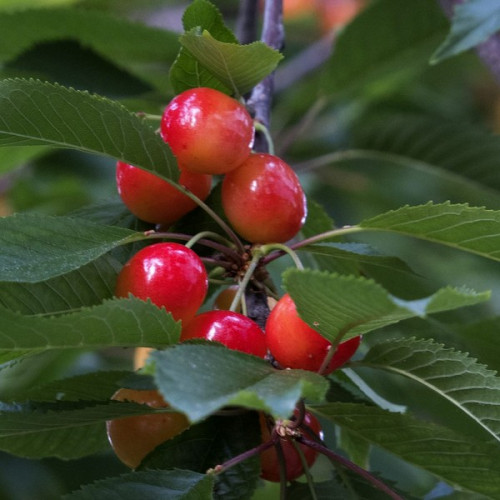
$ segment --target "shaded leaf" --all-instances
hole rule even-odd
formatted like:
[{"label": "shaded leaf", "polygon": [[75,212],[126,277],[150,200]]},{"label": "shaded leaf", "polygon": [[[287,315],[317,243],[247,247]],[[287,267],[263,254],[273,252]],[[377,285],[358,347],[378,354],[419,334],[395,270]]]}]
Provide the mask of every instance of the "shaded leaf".
[{"label": "shaded leaf", "polygon": [[[194,426],[159,446],[142,461],[141,468],[152,469],[186,469],[202,473],[224,463],[228,460],[257,446],[261,441],[260,426],[255,412],[243,412],[234,416],[214,416],[203,422]],[[256,455],[230,468],[225,472],[216,476],[214,492],[214,497],[223,500],[242,500],[250,497],[256,487],[260,474],[260,458]]]},{"label": "shaded leaf", "polygon": [[431,58],[431,63],[438,63],[447,58],[451,57],[480,44],[486,40],[500,29],[500,9],[498,5],[490,0],[469,0],[466,2],[456,4],[453,11],[452,23],[451,30],[446,39],[438,48]]},{"label": "shaded leaf", "polygon": [[0,48],[0,61],[11,61],[32,47],[43,42],[65,39],[77,40],[82,46],[90,48],[119,67],[164,91],[168,82],[165,75],[177,52],[179,46],[176,34],[165,30],[152,27],[120,17],[88,9],[68,9],[60,8],[40,9],[34,8],[0,13],[0,30],[4,42]]},{"label": "shaded leaf", "polygon": [[411,379],[425,386],[447,400],[468,416],[470,426],[479,426],[488,433],[490,437],[500,441],[500,379],[496,376],[496,372],[491,371],[467,355],[445,347],[430,340],[402,339],[394,339],[389,342],[379,343],[370,349],[360,364],[388,371]]},{"label": "shaded leaf", "polygon": [[390,295],[383,287],[371,280],[365,278],[324,273],[317,271],[299,271],[291,268],[283,273],[284,285],[296,304],[299,315],[311,326],[332,343],[341,334],[345,340],[400,321],[415,317],[424,317],[429,314],[450,310],[483,302],[489,298],[489,292],[479,293],[463,289],[443,288],[428,297],[417,300],[406,301]]},{"label": "shaded leaf", "polygon": [[155,381],[160,391],[172,406],[186,414],[191,421],[195,422],[203,419],[222,407],[230,405],[262,410],[277,416],[286,417],[291,415],[299,397],[306,397],[316,401],[322,400],[328,388],[327,380],[312,372],[297,370],[277,370],[263,360],[247,354],[226,349],[217,345],[195,345],[181,344],[170,349],[153,353],[151,357],[156,363]]},{"label": "shaded leaf", "polygon": [[25,316],[0,308],[0,351],[25,351],[29,349],[42,350],[52,349],[99,348],[114,346],[164,346],[177,342],[180,334],[180,323],[174,321],[170,314],[150,303],[134,298],[108,300],[103,304],[68,314],[50,317],[40,316]]},{"label": "shaded leaf", "polygon": [[0,81],[0,145],[6,146],[19,145],[50,145],[55,147],[70,148],[86,152],[106,155],[154,172],[173,181],[178,179],[179,173],[175,159],[168,146],[162,139],[146,122],[116,102],[91,94],[36,80],[9,79]]},{"label": "shaded leaf", "polygon": [[95,402],[65,403],[52,403],[0,404],[0,449],[16,455],[31,458],[54,457],[65,459],[74,459],[105,450],[109,445],[106,435],[105,422],[110,419],[152,413],[152,409],[146,405],[140,405],[132,403],[119,403],[114,401],[99,404]]},{"label": "shaded leaf", "polygon": [[401,2],[397,0],[382,0],[373,3],[356,17],[339,36],[331,60],[325,65],[324,78],[324,87],[327,92],[353,91],[361,86],[378,85],[377,92],[389,87],[395,82],[406,81],[425,68],[434,49],[445,36],[449,24],[434,0],[420,0],[416,2]]},{"label": "shaded leaf", "polygon": [[212,493],[213,477],[189,471],[175,470],[177,471],[139,471],[99,481],[82,487],[82,489],[62,497],[68,500],[135,500],[139,498],[143,500],[157,500],[161,498],[172,500],[212,500]]},{"label": "shaded leaf", "polygon": [[32,160],[37,158],[50,151],[50,148],[42,147],[6,147],[0,148],[0,174],[4,174],[13,170]]},{"label": "shaded leaf", "polygon": [[482,443],[470,440],[443,427],[424,421],[419,420],[409,415],[390,413],[379,408],[347,403],[332,403],[315,407],[315,411],[342,427],[346,428],[360,437],[394,454],[404,460],[431,473],[462,490],[484,495],[488,498],[496,499],[500,490],[500,454],[498,446],[488,443]]},{"label": "shaded leaf", "polygon": [[0,256],[0,281],[21,282],[38,282],[62,275],[85,265],[118,246],[140,240],[142,236],[134,231],[114,226],[104,226],[82,219],[67,217],[53,217],[37,214],[18,214],[0,219],[0,242],[3,250]]}]

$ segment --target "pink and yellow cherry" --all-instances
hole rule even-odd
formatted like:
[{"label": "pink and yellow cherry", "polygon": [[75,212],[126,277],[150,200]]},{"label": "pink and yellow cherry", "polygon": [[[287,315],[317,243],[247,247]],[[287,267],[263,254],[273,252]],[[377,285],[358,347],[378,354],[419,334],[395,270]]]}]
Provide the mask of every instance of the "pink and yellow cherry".
[{"label": "pink and yellow cherry", "polygon": [[236,350],[264,358],[267,353],[267,348],[265,334],[261,328],[251,319],[239,313],[223,310],[215,310],[202,313],[197,315],[183,327],[181,335],[181,342],[190,339],[200,338],[212,341],[220,342],[230,349]]},{"label": "pink and yellow cherry", "polygon": [[149,299],[159,307],[163,307],[172,314],[175,320],[181,320],[184,324],[194,316],[206,297],[208,285],[208,277],[202,261],[194,251],[178,243],[156,243],[143,248],[138,252],[127,262],[118,275],[115,291],[116,297],[126,297],[130,294],[144,300]]},{"label": "pink and yellow cherry", "polygon": [[[106,426],[108,439],[117,457],[127,466],[134,469],[138,467],[143,459],[160,444],[172,438],[189,427],[189,422],[184,414],[176,412],[163,413],[142,415],[111,420],[106,422]],[[134,402],[147,405],[153,408],[166,408],[168,405],[157,390],[136,390],[121,388],[112,396],[112,400]]]},{"label": "pink and yellow cherry", "polygon": [[[134,215],[147,222],[157,224],[170,225],[192,210],[197,207],[196,203],[186,195],[161,178],[147,171],[119,161],[116,170],[116,179],[118,192],[123,202]],[[211,189],[212,176],[197,174],[181,169],[179,184],[185,187],[199,198],[205,200]]]},{"label": "pink and yellow cherry", "polygon": [[249,155],[253,144],[254,132],[253,121],[246,109],[240,102],[214,89],[200,87],[187,90],[176,96],[168,105],[164,111],[161,122],[160,131],[163,138],[169,145],[179,162],[185,169],[195,173],[204,174],[223,174],[239,166]]},{"label": "pink and yellow cherry", "polygon": [[307,211],[306,198],[298,177],[288,164],[276,156],[264,153],[250,154],[245,162],[236,169],[225,175],[222,185],[222,203],[225,214],[233,227],[242,237],[253,243],[279,243],[287,241],[296,235],[305,221]]},{"label": "pink and yellow cherry", "polygon": [[320,20],[322,31],[325,33],[333,29],[338,29],[350,22],[365,6],[366,0],[316,0],[316,7],[318,19]]},{"label": "pink and yellow cherry", "polygon": [[[304,472],[304,468],[298,452],[290,439],[280,438],[280,443],[286,465],[286,477],[287,481],[292,481],[301,476]],[[266,480],[273,482],[280,482],[280,459],[274,446],[261,453],[261,477]],[[304,427],[303,433],[309,440],[314,438],[304,429],[309,428],[315,435],[321,437],[322,433],[321,425],[315,416],[306,411],[303,419]],[[309,467],[313,465],[318,455],[317,451],[303,444],[298,444]],[[271,436],[264,414],[259,414],[262,437],[262,442],[268,441]]]},{"label": "pink and yellow cherry", "polygon": [[[318,372],[322,365],[332,344],[299,317],[295,304],[289,295],[285,294],[278,302],[269,316],[266,325],[266,335],[268,347],[271,354],[282,367],[308,370]],[[329,364],[323,373],[328,374],[342,366],[354,355],[361,342],[361,336],[357,336],[339,344]]]}]

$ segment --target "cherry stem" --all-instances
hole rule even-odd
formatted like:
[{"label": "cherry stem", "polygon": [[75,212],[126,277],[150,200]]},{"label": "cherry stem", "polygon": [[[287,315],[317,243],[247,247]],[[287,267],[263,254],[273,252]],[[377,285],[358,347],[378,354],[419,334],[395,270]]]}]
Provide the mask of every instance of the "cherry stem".
[{"label": "cherry stem", "polygon": [[267,143],[267,152],[270,154],[274,155],[275,153],[275,149],[273,140],[270,133],[268,129],[264,124],[260,122],[255,120],[254,123],[254,127],[257,133],[258,132],[259,132],[264,136]]},{"label": "cherry stem", "polygon": [[273,436],[267,441],[230,459],[222,464],[218,465],[211,469],[207,470],[207,474],[219,475],[234,466],[252,457],[265,451],[273,446],[278,439],[277,435]]},{"label": "cherry stem", "polygon": [[296,267],[300,270],[304,270],[304,267],[302,263],[294,250],[287,246],[283,244],[278,243],[268,244],[261,247],[261,250],[265,256],[275,250],[278,250],[283,253],[281,255],[287,254],[291,257],[294,262]]},{"label": "cherry stem", "polygon": [[209,231],[203,231],[193,236],[185,245],[186,247],[191,248],[199,241],[203,239],[210,238],[217,240],[222,243],[226,245],[230,243],[227,239],[216,233]]},{"label": "cherry stem", "polygon": [[[291,250],[297,250],[309,245],[352,233],[360,232],[364,230],[364,228],[357,226],[344,226],[344,227],[335,229],[318,234],[300,241],[289,246],[283,245],[285,247]],[[282,247],[281,249],[264,257],[263,260],[263,264],[266,265],[289,252],[287,252]]]},{"label": "cherry stem", "polygon": [[229,310],[232,312],[235,312],[242,299],[242,297],[249,282],[262,257],[260,249],[255,252],[242,280],[240,281],[238,290],[235,295],[232,302]]},{"label": "cherry stem", "polygon": [[291,440],[292,444],[296,451],[299,456],[306,478],[311,496],[312,500],[318,500],[317,497],[316,492],[314,488],[314,481],[310,471],[309,465],[306,460],[302,449],[299,445],[296,440]]},{"label": "cherry stem", "polygon": [[230,240],[234,243],[237,249],[242,253],[244,252],[243,244],[236,234],[232,229],[215,211],[188,189],[169,178],[162,176],[162,178],[179,191],[184,194],[192,200],[212,218],[228,236]]},{"label": "cherry stem", "polygon": [[[223,254],[227,256],[233,260],[237,262],[242,262],[242,258],[240,254],[236,251],[225,245],[220,244],[208,239],[203,238],[199,240],[198,239],[197,243],[211,248],[218,251]],[[144,234],[147,238],[156,239],[171,239],[189,241],[193,238],[193,236],[180,233],[176,233],[162,232],[151,231]]]},{"label": "cherry stem", "polygon": [[298,436],[296,441],[317,451],[325,455],[333,462],[338,463],[357,474],[385,493],[394,500],[405,500],[384,483],[367,471],[354,463],[331,450],[322,444],[309,439],[302,436]]}]

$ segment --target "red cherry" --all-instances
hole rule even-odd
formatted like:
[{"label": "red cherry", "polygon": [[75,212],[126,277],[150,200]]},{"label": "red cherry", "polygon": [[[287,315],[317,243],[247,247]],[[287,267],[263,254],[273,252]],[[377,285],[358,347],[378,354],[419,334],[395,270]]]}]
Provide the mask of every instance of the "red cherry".
[{"label": "red cherry", "polygon": [[[266,325],[266,336],[269,350],[277,362],[284,367],[308,370],[318,372],[332,344],[299,317],[295,304],[287,293],[278,302],[269,315]],[[361,339],[360,335],[339,344],[327,368],[323,373],[328,374],[341,366],[351,358],[359,346]]]},{"label": "red cherry", "polygon": [[[129,467],[134,468],[138,467],[146,455],[163,442],[172,438],[189,427],[189,422],[184,414],[176,412],[151,414],[115,419],[106,422],[106,428],[109,441],[118,458]],[[153,408],[166,408],[168,405],[157,390],[135,390],[122,388],[118,390],[112,397],[113,400],[124,401],[130,401],[148,405]]]},{"label": "red cherry", "polygon": [[[289,482],[299,477],[305,472],[299,454],[290,439],[280,438],[280,442],[286,464],[286,478]],[[261,454],[261,477],[266,480],[274,482],[280,482],[280,463],[276,449],[273,447],[268,449]],[[316,435],[322,437],[322,432],[321,425],[315,416],[306,411],[304,416],[302,432],[309,439],[313,439],[308,430],[309,429]],[[318,455],[317,451],[303,444],[298,444],[309,467],[313,465]],[[269,429],[267,425],[265,416],[261,413],[259,416],[260,420],[262,436],[262,441],[265,442],[269,440],[271,436]],[[295,417],[299,413],[295,411]]]},{"label": "red cherry", "polygon": [[253,320],[239,313],[223,310],[215,310],[202,313],[197,315],[188,323],[183,328],[181,335],[181,341],[196,338],[202,338],[207,340],[220,342],[230,349],[236,350],[264,358],[267,352],[266,340],[264,332]]},{"label": "red cherry", "polygon": [[146,247],[137,252],[124,266],[118,276],[115,293],[119,297],[126,297],[131,294],[141,299],[149,299],[159,307],[163,307],[173,315],[174,319],[185,322],[191,319],[204,301],[208,286],[208,277],[202,261],[194,251],[178,243],[158,243]]},{"label": "red cherry", "polygon": [[163,114],[160,128],[162,137],[169,145],[183,168],[196,173],[213,174],[223,174],[239,166],[250,154],[254,135],[253,120],[243,105],[234,99],[214,89],[201,87],[184,91],[173,99],[166,108]]},{"label": "red cherry", "polygon": [[[147,171],[119,161],[116,170],[116,179],[118,192],[122,200],[132,213],[144,221],[156,224],[170,225],[198,206],[194,201],[161,178]],[[179,183],[188,189],[200,199],[205,200],[211,190],[211,176],[207,175],[195,174],[185,170],[181,170]]]},{"label": "red cherry", "polygon": [[292,238],[300,229],[305,221],[306,215],[306,198],[298,177],[288,164],[279,158],[269,154],[261,153],[251,155],[245,162],[236,169],[226,174],[222,184],[222,203],[225,214],[234,228],[242,237],[251,242],[256,243],[285,242]]}]

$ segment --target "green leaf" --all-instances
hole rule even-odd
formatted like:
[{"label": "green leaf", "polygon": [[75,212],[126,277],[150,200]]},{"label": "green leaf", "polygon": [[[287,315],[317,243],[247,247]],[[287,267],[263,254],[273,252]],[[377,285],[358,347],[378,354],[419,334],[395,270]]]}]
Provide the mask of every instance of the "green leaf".
[{"label": "green leaf", "polygon": [[275,69],[283,56],[262,42],[257,42],[247,45],[241,45],[218,41],[205,29],[200,36],[198,29],[196,28],[180,36],[180,42],[199,63],[236,95],[242,95],[249,91],[258,83]]},{"label": "green leaf", "polygon": [[317,271],[302,271],[291,269],[283,273],[284,285],[296,304],[299,315],[311,326],[332,343],[341,334],[345,340],[400,321],[415,317],[425,317],[430,314],[454,309],[483,302],[489,298],[489,292],[479,293],[447,287],[439,290],[431,296],[418,300],[406,301],[393,296],[377,283],[366,278],[324,273]]},{"label": "green leaf", "polygon": [[[261,441],[261,433],[257,414],[253,412],[243,412],[237,415],[214,416],[201,423],[190,428],[174,438],[163,443],[145,458],[141,464],[141,468],[150,469],[186,469],[202,473],[217,466],[259,445]],[[225,500],[242,500],[250,497],[256,487],[260,474],[260,458],[255,455],[217,475],[214,492],[214,498]]]},{"label": "green leaf", "polygon": [[6,146],[19,145],[47,145],[78,150],[86,152],[105,155],[151,171],[173,181],[178,179],[179,173],[175,159],[168,146],[159,135],[143,120],[116,102],[91,94],[36,80],[9,79],[0,81],[0,145]]},{"label": "green leaf", "polygon": [[37,316],[25,316],[0,308],[0,351],[25,351],[29,349],[44,350],[50,349],[99,348],[114,346],[165,346],[177,342],[180,334],[180,324],[174,321],[170,314],[150,303],[132,297],[128,299],[119,299],[109,300],[101,305],[83,309],[77,312],[53,317]]},{"label": "green leaf", "polygon": [[140,240],[140,234],[130,230],[113,226],[104,226],[82,219],[67,217],[53,217],[37,214],[18,214],[0,219],[0,242],[2,249],[0,256],[0,281],[17,282],[36,282],[59,276],[79,268],[121,245]]},{"label": "green leaf", "polygon": [[359,437],[392,453],[404,460],[431,473],[462,490],[484,495],[488,498],[497,499],[500,488],[500,453],[497,445],[473,441],[446,428],[425,421],[419,420],[409,415],[390,413],[379,408],[347,403],[331,403],[315,407],[315,411],[342,427],[348,429]]},{"label": "green leaf", "polygon": [[130,372],[121,370],[122,371],[113,371],[93,372],[53,381],[32,387],[21,394],[16,394],[16,401],[22,401],[50,402],[57,401],[78,401],[107,400],[123,385],[123,381],[130,375]]},{"label": "green leaf", "polygon": [[[226,93],[231,93],[231,90],[224,85],[209,71],[199,64],[196,58],[191,55],[184,47],[182,47],[176,60],[170,70],[170,77],[172,85],[176,93],[180,93],[185,90],[196,87],[207,87],[214,88]],[[216,39],[222,42],[233,43],[238,43],[236,38],[229,28],[225,26],[223,17],[218,8],[211,3],[205,0],[195,0],[188,7],[184,13],[183,18],[183,27],[186,32],[196,28],[207,30]]]},{"label": "green leaf", "polygon": [[339,36],[331,60],[325,65],[324,80],[324,89],[327,93],[358,90],[361,86],[369,86],[379,92],[392,87],[394,83],[410,80],[427,65],[432,52],[445,35],[449,23],[434,0],[425,0],[403,2],[396,0],[382,0],[372,3],[353,20]]},{"label": "green leaf", "polygon": [[370,350],[359,364],[380,369],[406,377],[426,387],[451,403],[468,417],[470,426],[480,426],[490,437],[500,441],[500,379],[495,376],[496,372],[491,371],[467,355],[445,347],[430,340],[402,339],[394,339],[388,342],[379,343]]},{"label": "green leaf", "polygon": [[438,48],[431,58],[431,63],[438,63],[447,58],[451,57],[480,44],[496,33],[500,28],[500,10],[498,5],[490,0],[469,0],[461,4],[457,3],[454,7],[451,30],[446,39]]},{"label": "green leaf", "polygon": [[114,295],[114,286],[120,265],[116,260],[106,255],[76,270],[58,277],[36,283],[22,283],[6,282],[0,283],[0,306],[24,314],[54,313],[87,306],[97,305],[105,299],[110,298]]},{"label": "green leaf", "polygon": [[66,500],[138,500],[157,500],[161,499],[178,500],[212,500],[213,477],[190,471],[177,470],[175,471],[140,471],[98,481],[90,485],[83,486],[81,490],[72,493],[63,497]]},{"label": "green leaf", "polygon": [[195,422],[203,419],[222,407],[230,405],[262,410],[279,417],[287,417],[291,415],[298,399],[302,396],[317,401],[323,398],[328,388],[327,380],[315,373],[298,370],[277,370],[263,360],[244,353],[233,351],[217,345],[196,345],[182,344],[169,349],[151,354],[152,359],[156,361],[155,381],[160,391],[167,399],[172,406],[186,414],[191,421]]},{"label": "green leaf", "polygon": [[69,402],[51,404],[30,402],[26,404],[0,404],[0,449],[16,455],[31,458],[54,457],[65,459],[72,459],[81,457],[101,451],[109,447],[106,436],[105,422],[110,419],[152,413],[151,408],[146,405],[130,403],[107,402],[103,404],[83,402],[77,403]]},{"label": "green leaf", "polygon": [[359,225],[362,229],[388,231],[415,237],[473,253],[495,260],[500,260],[500,212],[478,207],[471,207],[466,204],[435,204],[431,202],[424,205],[411,207],[407,206],[374,217],[363,221]]},{"label": "green leaf", "polygon": [[44,42],[67,40],[76,40],[83,47],[88,47],[120,68],[163,91],[167,90],[168,80],[164,77],[179,48],[177,37],[175,33],[160,29],[94,10],[69,8],[34,8],[0,13],[0,30],[4,42],[0,48],[0,58],[1,62],[12,61],[29,49]]}]

